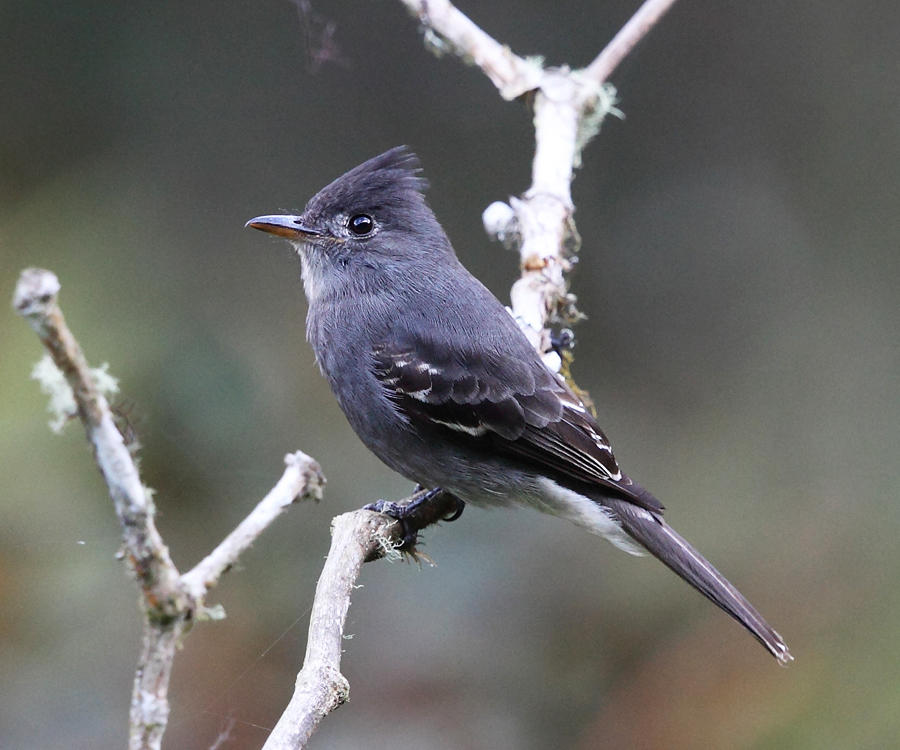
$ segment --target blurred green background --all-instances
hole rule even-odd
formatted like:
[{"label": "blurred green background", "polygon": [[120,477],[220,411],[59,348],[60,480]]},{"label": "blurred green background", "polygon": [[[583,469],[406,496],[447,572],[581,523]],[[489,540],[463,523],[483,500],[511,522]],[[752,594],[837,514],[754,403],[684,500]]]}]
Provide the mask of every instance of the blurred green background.
[{"label": "blurred green background", "polygon": [[[783,670],[739,627],[651,559],[634,559],[564,522],[530,513],[470,510],[458,521],[425,534],[434,568],[382,563],[366,567],[351,607],[344,665],[352,701],[323,723],[313,748],[886,748],[900,738],[900,584],[898,285],[900,281],[900,6],[895,2],[729,3],[683,0],[615,74],[625,121],[609,121],[587,151],[573,188],[584,249],[572,285],[590,319],[579,326],[575,377],[592,392],[623,467],[665,501],[670,521],[746,593],[787,639],[798,661]],[[430,201],[469,268],[505,300],[518,260],[482,234],[481,209],[528,187],[532,137],[529,114],[520,103],[504,103],[479,71],[429,54],[400,3],[319,2],[305,25],[291,2],[69,3],[15,0],[0,4],[0,298],[9,300],[20,268],[43,265],[60,275],[64,312],[93,365],[109,361],[140,433],[145,481],[158,490],[159,525],[181,569],[190,567],[239,521],[280,475],[284,453],[299,448],[317,457],[329,479],[325,503],[294,507],[243,559],[210,599],[225,604],[227,620],[195,627],[175,666],[168,748],[207,748],[232,718],[230,748],[258,748],[285,705],[303,652],[309,603],[327,546],[330,517],[380,497],[404,497],[411,487],[367,454],[344,421],[305,344],[298,264],[285,244],[241,228],[252,215],[300,208],[316,190],[354,164],[400,142],[418,150],[432,183]],[[77,423],[58,438],[48,431],[45,399],[28,373],[42,352],[31,330],[7,308],[0,328],[0,748],[122,748],[139,633],[135,587],[114,559],[119,535],[108,498]],[[543,54],[551,64],[586,65],[629,16],[638,2],[461,2],[483,27],[521,54]],[[314,52],[330,27],[336,47],[324,62]]]}]

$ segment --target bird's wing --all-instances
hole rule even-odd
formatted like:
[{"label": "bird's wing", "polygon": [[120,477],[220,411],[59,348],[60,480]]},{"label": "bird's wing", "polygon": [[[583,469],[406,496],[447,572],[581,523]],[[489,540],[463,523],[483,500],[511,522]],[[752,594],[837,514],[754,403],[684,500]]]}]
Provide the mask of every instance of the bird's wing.
[{"label": "bird's wing", "polygon": [[631,482],[620,470],[608,440],[580,399],[533,354],[518,358],[486,348],[479,350],[442,347],[418,337],[416,341],[377,345],[373,351],[373,372],[400,413],[418,426],[444,430],[461,440],[481,442],[508,454],[520,457],[582,482],[604,485],[637,505],[658,512],[663,509],[656,500],[632,489]]}]

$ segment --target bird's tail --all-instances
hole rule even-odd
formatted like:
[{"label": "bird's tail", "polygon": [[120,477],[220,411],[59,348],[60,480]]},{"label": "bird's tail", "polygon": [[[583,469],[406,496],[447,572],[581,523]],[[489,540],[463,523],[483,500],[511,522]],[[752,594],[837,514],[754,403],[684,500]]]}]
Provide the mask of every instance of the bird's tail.
[{"label": "bird's tail", "polygon": [[632,537],[663,563],[740,623],[783,665],[794,660],[782,638],[736,588],[723,576],[698,552],[660,517],[645,510],[624,499],[605,497],[603,502],[615,515],[628,535]]}]

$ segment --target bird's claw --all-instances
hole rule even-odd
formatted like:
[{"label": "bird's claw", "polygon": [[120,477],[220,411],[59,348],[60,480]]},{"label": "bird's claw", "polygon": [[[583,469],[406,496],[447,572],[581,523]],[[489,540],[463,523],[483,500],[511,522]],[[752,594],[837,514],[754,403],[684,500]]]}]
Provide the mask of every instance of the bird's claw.
[{"label": "bird's claw", "polygon": [[442,519],[445,522],[452,522],[460,518],[465,508],[465,502],[454,495],[451,498],[455,501],[456,505],[453,511],[447,516]]},{"label": "bird's claw", "polygon": [[[401,523],[402,535],[402,542],[398,549],[407,550],[416,545],[418,530],[429,522],[422,523],[418,526],[412,523],[414,517],[421,508],[444,493],[441,488],[432,488],[424,492],[420,485],[417,489],[417,496],[408,503],[402,504],[392,501],[380,499],[364,506],[364,509],[387,515]],[[450,514],[440,519],[446,522],[452,522],[460,517],[465,507],[465,502],[453,495],[446,494],[455,504]]]}]

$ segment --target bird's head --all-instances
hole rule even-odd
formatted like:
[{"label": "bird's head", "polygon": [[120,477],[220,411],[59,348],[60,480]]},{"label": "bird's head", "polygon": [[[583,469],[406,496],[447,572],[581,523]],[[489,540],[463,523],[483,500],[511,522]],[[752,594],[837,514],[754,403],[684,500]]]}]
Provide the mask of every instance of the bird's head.
[{"label": "bird's head", "polygon": [[319,191],[308,203],[301,215],[267,215],[253,218],[245,225],[287,239],[297,248],[303,262],[304,279],[311,302],[314,294],[352,280],[357,284],[411,265],[425,265],[438,254],[453,253],[445,234],[425,201],[423,194],[428,182],[419,175],[421,169],[417,157],[404,146],[394,148],[355,167]]}]

